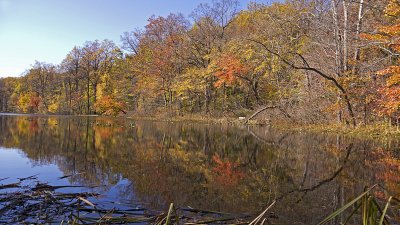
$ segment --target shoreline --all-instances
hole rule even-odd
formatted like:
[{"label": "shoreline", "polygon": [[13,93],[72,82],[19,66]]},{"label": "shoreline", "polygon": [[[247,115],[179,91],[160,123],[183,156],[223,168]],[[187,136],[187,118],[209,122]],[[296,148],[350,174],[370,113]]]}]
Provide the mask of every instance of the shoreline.
[{"label": "shoreline", "polygon": [[244,120],[239,120],[238,118],[230,117],[215,117],[193,116],[188,116],[163,118],[159,116],[121,116],[115,118],[124,118],[136,120],[143,120],[165,122],[189,122],[205,124],[224,124],[248,127],[270,127],[281,130],[290,130],[298,132],[307,132],[318,133],[335,134],[352,137],[364,138],[369,139],[400,138],[400,126],[397,127],[386,124],[359,125],[354,127],[338,124],[307,124],[291,123],[287,121],[278,121],[270,123],[266,123],[258,120],[251,120],[248,124],[244,124]]},{"label": "shoreline", "polygon": [[251,127],[270,127],[281,130],[290,130],[300,132],[305,132],[335,134],[352,137],[356,137],[369,139],[398,138],[400,137],[400,126],[393,126],[385,123],[366,125],[359,125],[354,127],[338,124],[310,124],[290,123],[287,121],[278,121],[270,123],[266,123],[258,120],[251,120],[248,124],[244,124],[244,120],[240,120],[235,117],[218,117],[198,115],[180,116],[173,116],[165,117],[158,115],[151,116],[133,115],[107,116],[103,115],[73,115],[51,114],[34,114],[12,113],[0,113],[0,115],[9,116],[27,116],[50,117],[64,116],[67,117],[91,117],[108,118],[119,119],[142,120],[160,122],[184,122],[206,124],[222,124]]}]

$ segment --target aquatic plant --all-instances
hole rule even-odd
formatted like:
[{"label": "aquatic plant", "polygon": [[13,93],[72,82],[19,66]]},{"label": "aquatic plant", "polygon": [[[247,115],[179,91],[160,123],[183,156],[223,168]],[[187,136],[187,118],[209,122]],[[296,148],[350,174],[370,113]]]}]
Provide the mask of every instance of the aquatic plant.
[{"label": "aquatic plant", "polygon": [[395,219],[394,216],[388,216],[388,210],[394,202],[400,203],[398,199],[390,195],[382,205],[382,200],[373,190],[381,186],[375,185],[358,196],[328,216],[317,225],[322,225],[327,223],[335,218],[339,216],[343,216],[347,211],[351,210],[350,214],[348,214],[346,219],[341,223],[342,225],[349,224],[351,219],[360,220],[362,225],[387,225],[394,224]]}]

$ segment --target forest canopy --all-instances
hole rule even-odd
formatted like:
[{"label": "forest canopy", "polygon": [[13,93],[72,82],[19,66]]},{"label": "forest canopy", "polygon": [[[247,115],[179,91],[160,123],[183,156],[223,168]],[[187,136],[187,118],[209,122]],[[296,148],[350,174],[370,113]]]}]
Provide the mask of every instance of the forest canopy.
[{"label": "forest canopy", "polygon": [[269,4],[251,3],[242,11],[237,0],[216,0],[209,4],[200,4],[187,18],[180,13],[166,16],[152,16],[145,27],[123,33],[119,44],[106,40],[93,40],[73,48],[58,66],[38,61],[20,78],[0,78],[0,112],[67,114],[98,114],[115,115],[129,113],[140,115],[163,115],[174,116],[192,114],[222,117],[248,116],[254,111],[267,106],[273,109],[267,112],[274,118],[302,123],[326,123],[335,122],[352,125],[369,124],[389,119],[394,123],[399,123],[400,115],[400,3],[396,0],[361,0],[357,1],[343,0],[291,0]]}]

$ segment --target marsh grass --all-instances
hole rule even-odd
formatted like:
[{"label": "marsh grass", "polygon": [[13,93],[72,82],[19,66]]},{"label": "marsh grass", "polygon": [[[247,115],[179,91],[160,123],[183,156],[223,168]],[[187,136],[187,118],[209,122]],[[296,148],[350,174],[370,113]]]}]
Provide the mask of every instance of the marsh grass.
[{"label": "marsh grass", "polygon": [[395,219],[396,213],[388,215],[389,209],[394,209],[391,211],[397,211],[398,215],[398,206],[399,200],[390,195],[386,200],[379,199],[374,193],[374,190],[381,186],[375,185],[358,196],[328,216],[317,225],[321,225],[326,224],[331,221],[335,218],[343,215],[347,216],[345,220],[340,223],[340,224],[344,225],[352,223],[356,221],[363,225],[386,225],[397,224],[396,217]]},{"label": "marsh grass", "polygon": [[333,134],[337,134],[345,136],[360,138],[364,139],[379,140],[396,139],[400,137],[400,126],[396,126],[385,123],[378,124],[372,125],[360,125],[356,127],[347,126],[338,124],[296,124],[290,123],[292,124],[281,122],[283,123],[273,123],[272,127],[283,130],[288,130],[301,132],[322,133]]}]

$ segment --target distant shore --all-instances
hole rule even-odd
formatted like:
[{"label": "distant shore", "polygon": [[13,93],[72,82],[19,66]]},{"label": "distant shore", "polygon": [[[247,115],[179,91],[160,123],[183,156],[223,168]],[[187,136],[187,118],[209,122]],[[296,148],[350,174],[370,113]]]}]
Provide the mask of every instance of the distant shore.
[{"label": "distant shore", "polygon": [[335,123],[325,124],[310,124],[290,123],[284,120],[267,122],[265,121],[255,119],[244,125],[245,120],[238,117],[221,117],[198,115],[198,114],[179,116],[163,116],[157,115],[151,116],[135,115],[131,114],[127,115],[112,116],[98,115],[73,115],[51,114],[33,114],[11,113],[0,113],[0,115],[13,116],[65,116],[88,117],[119,118],[123,118],[135,120],[141,120],[165,122],[187,122],[207,124],[228,124],[238,126],[268,126],[276,129],[297,131],[300,132],[305,132],[328,133],[362,138],[371,139],[394,138],[400,138],[400,126],[393,126],[386,123],[366,125],[359,125],[355,127]]}]

